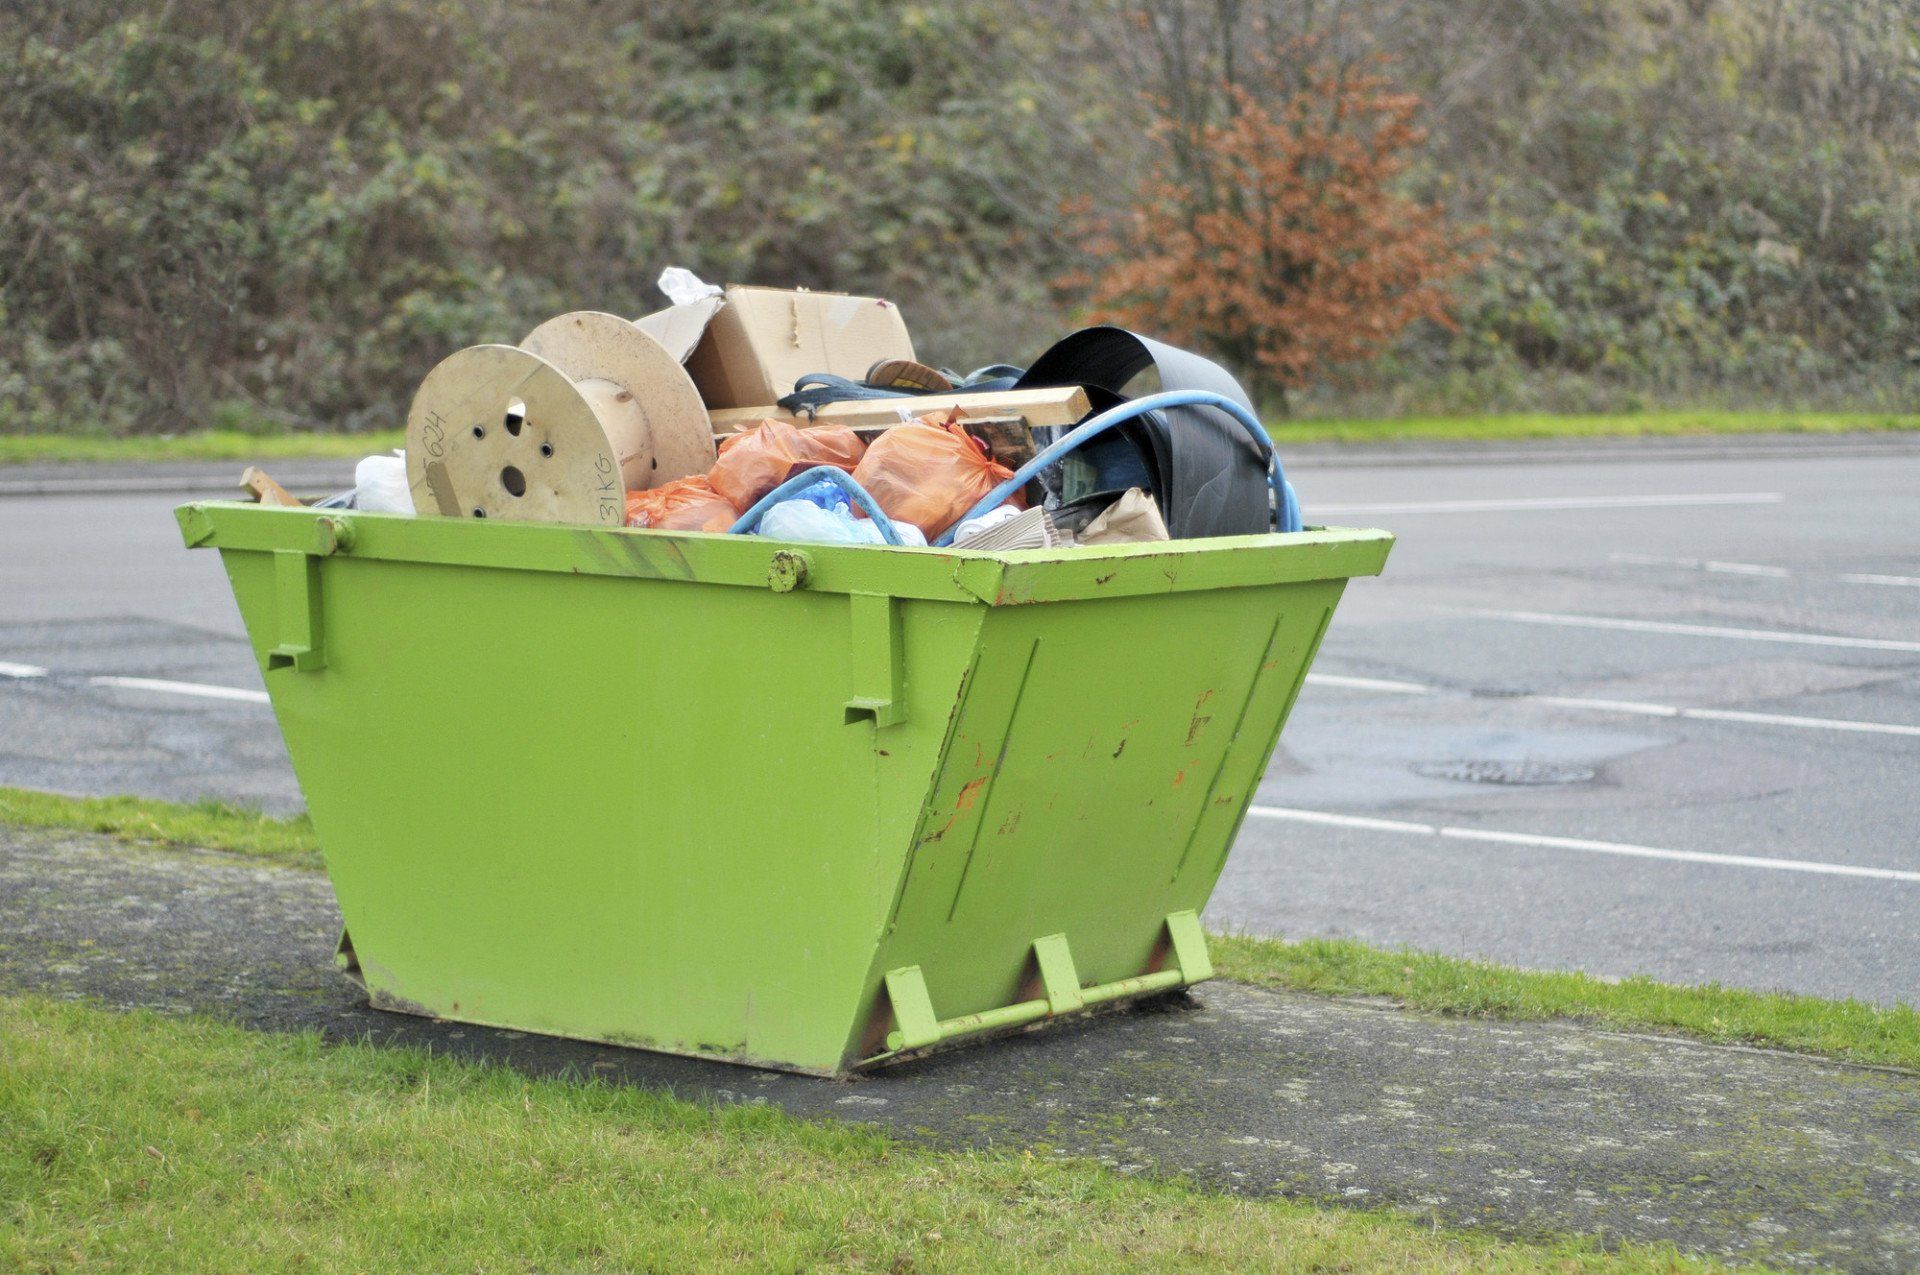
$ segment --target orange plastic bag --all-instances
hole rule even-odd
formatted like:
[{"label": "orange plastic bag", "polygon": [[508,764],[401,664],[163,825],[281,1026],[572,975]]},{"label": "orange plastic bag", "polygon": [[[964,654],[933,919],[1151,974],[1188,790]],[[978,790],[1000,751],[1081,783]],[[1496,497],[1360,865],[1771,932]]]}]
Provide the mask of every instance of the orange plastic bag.
[{"label": "orange plastic bag", "polygon": [[772,417],[723,442],[718,459],[708,476],[714,490],[744,511],[786,479],[819,465],[829,465],[851,472],[860,461],[866,448],[854,430],[840,426],[799,427]]},{"label": "orange plastic bag", "polygon": [[657,488],[628,492],[626,498],[626,526],[663,530],[726,532],[739,517],[736,507],[714,491],[703,475],[668,482]]},{"label": "orange plastic bag", "polygon": [[[886,430],[868,446],[865,455],[853,472],[854,480],[867,490],[890,518],[917,525],[930,541],[940,535],[999,484],[1013,476],[1013,471],[987,457],[983,447],[954,421],[926,417]],[[1024,508],[1024,498],[1018,493],[1007,503]]]}]

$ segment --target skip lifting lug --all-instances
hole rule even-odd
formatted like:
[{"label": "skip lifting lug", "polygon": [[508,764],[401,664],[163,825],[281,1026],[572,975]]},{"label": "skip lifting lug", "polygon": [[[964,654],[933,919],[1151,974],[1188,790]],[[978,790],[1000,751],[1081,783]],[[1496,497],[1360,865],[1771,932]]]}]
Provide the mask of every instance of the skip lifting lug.
[{"label": "skip lifting lug", "polygon": [[267,671],[289,668],[299,671],[313,671],[325,668],[324,613],[320,583],[320,559],[351,550],[356,536],[351,522],[343,518],[321,517],[314,521],[310,550],[274,550],[277,641],[266,657]]}]

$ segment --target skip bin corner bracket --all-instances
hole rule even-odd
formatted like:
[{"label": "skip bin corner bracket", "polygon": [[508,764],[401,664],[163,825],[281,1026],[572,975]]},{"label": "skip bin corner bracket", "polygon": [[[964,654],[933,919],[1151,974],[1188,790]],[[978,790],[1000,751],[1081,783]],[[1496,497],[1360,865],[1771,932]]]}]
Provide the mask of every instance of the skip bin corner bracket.
[{"label": "skip bin corner bracket", "polygon": [[1190,909],[1168,915],[1151,969],[1138,975],[1088,987],[1081,984],[1065,934],[1053,934],[1036,939],[1031,948],[1034,976],[1026,986],[1040,995],[998,1008],[941,1020],[935,1012],[921,966],[913,965],[889,971],[884,976],[885,1003],[876,1007],[876,1016],[891,1012],[892,1026],[884,1035],[882,1052],[863,1060],[867,1065],[897,1055],[925,1050],[982,1033],[1013,1030],[1047,1019],[1091,1009],[1113,1002],[1166,992],[1212,978],[1213,971],[1197,914]]}]

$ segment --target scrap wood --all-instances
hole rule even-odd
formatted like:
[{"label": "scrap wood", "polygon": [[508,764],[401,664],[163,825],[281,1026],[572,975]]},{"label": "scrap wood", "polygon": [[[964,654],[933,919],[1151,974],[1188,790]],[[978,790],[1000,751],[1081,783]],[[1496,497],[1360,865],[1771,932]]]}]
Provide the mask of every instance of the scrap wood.
[{"label": "scrap wood", "polygon": [[258,467],[249,466],[243,472],[239,485],[241,490],[249,494],[260,504],[288,507],[302,507],[302,502]]},{"label": "scrap wood", "polygon": [[719,409],[709,412],[715,435],[722,436],[771,417],[797,424],[834,424],[857,428],[884,428],[900,422],[903,409],[911,418],[962,407],[973,419],[989,415],[1021,416],[1030,427],[1077,424],[1092,408],[1083,388],[1066,386],[997,391],[937,393],[889,398],[849,400],[822,405],[809,421],[774,406]]}]

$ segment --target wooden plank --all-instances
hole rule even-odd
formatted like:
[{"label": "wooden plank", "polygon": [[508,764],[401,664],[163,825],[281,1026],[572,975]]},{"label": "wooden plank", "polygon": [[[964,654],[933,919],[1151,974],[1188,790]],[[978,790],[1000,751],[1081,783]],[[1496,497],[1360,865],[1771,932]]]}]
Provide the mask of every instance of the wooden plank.
[{"label": "wooden plank", "polygon": [[1031,427],[1075,424],[1091,411],[1085,391],[1078,385],[989,392],[962,392],[906,396],[898,398],[851,400],[823,405],[809,422],[772,406],[723,409],[710,412],[715,434],[722,436],[763,419],[772,418],[799,424],[831,424],[855,427],[887,427],[899,422],[902,408],[914,416],[945,412],[959,406],[970,416],[1020,416]]},{"label": "wooden plank", "polygon": [[[958,421],[968,434],[981,441],[994,461],[1016,470],[1037,454],[1038,447],[1027,419],[1015,414],[975,415],[970,413],[959,416]],[[902,422],[895,418],[883,422],[845,426],[868,442],[886,430]],[[716,433],[713,441],[716,448],[734,435],[727,433]],[[742,424],[741,429],[748,428],[763,417]]]},{"label": "wooden plank", "polygon": [[277,482],[257,467],[248,466],[243,472],[239,486],[242,491],[250,494],[259,503],[277,506],[299,508],[303,504]]}]

